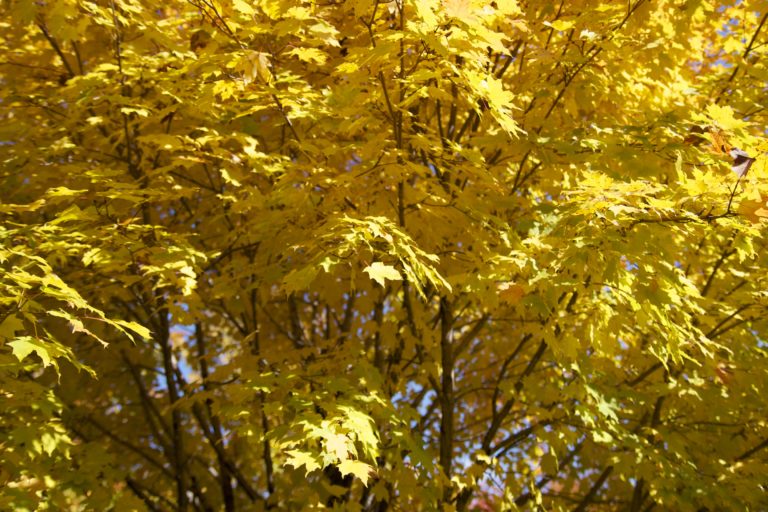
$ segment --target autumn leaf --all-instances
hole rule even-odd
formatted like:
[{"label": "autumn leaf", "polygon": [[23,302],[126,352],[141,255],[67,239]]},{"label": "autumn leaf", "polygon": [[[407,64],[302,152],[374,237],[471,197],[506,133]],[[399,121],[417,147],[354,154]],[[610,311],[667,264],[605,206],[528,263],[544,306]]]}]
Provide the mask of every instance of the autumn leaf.
[{"label": "autumn leaf", "polygon": [[24,327],[23,322],[15,315],[8,315],[0,324],[0,337],[1,337],[7,340],[12,340],[15,336],[16,332],[22,330]]},{"label": "autumn leaf", "polygon": [[525,293],[524,287],[516,283],[503,283],[497,286],[500,299],[510,305],[516,305],[524,297]]},{"label": "autumn leaf", "polygon": [[324,442],[325,444],[324,449],[333,459],[337,459],[342,461],[348,458],[350,446],[350,440],[346,435],[340,434],[332,434],[324,438]]},{"label": "autumn leaf", "polygon": [[768,203],[767,205],[768,198],[763,198],[759,200],[746,199],[741,201],[738,208],[738,212],[753,223],[759,223],[764,218],[768,219]]},{"label": "autumn leaf", "polygon": [[269,55],[263,52],[247,51],[238,61],[236,67],[242,73],[245,83],[249,84],[253,82],[259,81],[264,84],[270,84],[272,81],[272,75],[269,66]]},{"label": "autumn leaf", "polygon": [[386,285],[386,280],[401,280],[402,278],[401,274],[393,267],[380,262],[375,262],[363,269],[363,271],[369,274],[370,278],[374,280],[383,287]]},{"label": "autumn leaf", "polygon": [[20,361],[26,359],[29,355],[33,353],[40,357],[44,367],[49,366],[52,361],[49,351],[44,342],[41,341],[30,336],[24,336],[10,340],[7,344],[12,347],[12,354]]},{"label": "autumn leaf", "polygon": [[448,17],[463,20],[469,19],[473,14],[473,9],[472,0],[446,0],[442,3],[442,7],[445,13]]},{"label": "autumn leaf", "polygon": [[350,474],[357,478],[367,487],[370,479],[375,473],[374,469],[369,465],[360,461],[347,459],[342,461],[338,466],[338,468],[342,475],[345,476]]},{"label": "autumn leaf", "polygon": [[765,356],[768,224],[765,133],[768,13],[754,2],[565,2],[455,0],[312,2],[231,0],[86,2],[14,0],[0,9],[0,394],[1,510],[291,510],[348,509],[609,510],[617,504],[640,510],[763,510],[768,360]]},{"label": "autumn leaf", "polygon": [[568,21],[560,19],[551,22],[545,20],[544,25],[551,27],[555,30],[560,31],[565,31],[571,29],[574,25],[574,21]]},{"label": "autumn leaf", "polygon": [[297,450],[286,451],[287,458],[285,464],[293,467],[296,469],[305,468],[305,473],[308,474],[315,470],[320,468],[320,465],[317,461],[314,455],[308,452]]}]

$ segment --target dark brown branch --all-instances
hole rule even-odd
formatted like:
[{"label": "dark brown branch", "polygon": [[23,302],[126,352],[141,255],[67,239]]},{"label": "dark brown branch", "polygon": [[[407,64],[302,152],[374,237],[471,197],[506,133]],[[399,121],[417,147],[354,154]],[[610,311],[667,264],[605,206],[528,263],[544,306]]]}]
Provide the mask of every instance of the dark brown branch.
[{"label": "dark brown branch", "polygon": [[161,349],[166,386],[171,408],[171,438],[173,457],[173,463],[176,481],[177,501],[178,511],[183,512],[189,507],[189,500],[187,494],[187,473],[184,449],[184,428],[182,422],[181,411],[175,406],[181,397],[176,383],[172,349],[170,342],[170,322],[163,298],[158,296],[157,301],[160,305],[158,312],[158,320],[161,328],[156,334],[156,341]]},{"label": "dark brown branch", "polygon": [[528,341],[532,338],[532,334],[525,334],[511,355],[506,358],[501,367],[499,373],[491,402],[492,416],[495,418],[497,414],[496,404],[498,400],[500,392],[500,385],[505,376],[507,368],[509,365],[517,356],[522,350]]},{"label": "dark brown branch", "polygon": [[75,73],[73,69],[66,58],[60,46],[54,37],[51,35],[43,21],[40,18],[37,22],[37,25],[40,29],[52,48],[59,57],[63,64],[66,70],[69,78],[75,77]]},{"label": "dark brown branch", "polygon": [[[584,442],[582,441],[575,446],[566,456],[558,466],[560,471],[569,466],[583,447]],[[515,506],[524,506],[529,500],[533,498],[533,494],[529,491],[515,499]],[[556,474],[554,475],[545,475],[534,484],[537,489],[541,489],[557,476]]]},{"label": "dark brown branch", "polygon": [[716,334],[726,323],[740,313],[752,306],[751,304],[747,304],[739,307],[732,313],[726,317],[722,320],[706,334],[706,337],[711,339],[719,335],[720,333]]},{"label": "dark brown branch", "polygon": [[[161,512],[162,509],[157,506],[145,493],[144,490],[156,497],[161,498],[161,496],[157,495],[144,487],[135,480],[129,477],[128,476],[125,480],[128,487],[137,497],[141,499],[151,512]],[[173,504],[170,505],[173,509]]]},{"label": "dark brown branch", "polygon": [[745,318],[739,319],[729,325],[725,326],[715,333],[710,334],[710,339],[714,340],[716,338],[721,336],[727,332],[743,324],[754,320],[753,316]]},{"label": "dark brown branch", "polygon": [[[766,12],[761,19],[759,24],[756,30],[753,34],[742,56],[742,60],[746,59],[749,55],[754,47],[754,45],[761,30],[768,19],[768,12]],[[715,103],[719,103],[727,90],[729,85],[735,78],[741,67],[741,63],[735,66],[731,74],[715,99]]]},{"label": "dark brown branch", "polygon": [[462,335],[458,341],[456,348],[454,352],[456,356],[462,353],[477,336],[487,324],[490,317],[488,314],[485,314],[479,318],[471,329]]},{"label": "dark brown branch", "polygon": [[[494,438],[509,413],[514,405],[517,397],[513,396],[505,402],[500,411],[492,419],[490,427],[484,436],[481,445],[483,450],[488,453]],[[523,386],[522,382],[534,369],[542,357],[548,346],[545,341],[542,341],[523,372],[519,375],[515,382],[514,387],[515,392],[519,393]]]},{"label": "dark brown branch", "polygon": [[736,253],[736,250],[725,250],[720,256],[714,265],[701,292],[702,297],[707,295],[711,288],[715,275],[727,258]]},{"label": "dark brown branch", "polygon": [[587,508],[591,502],[597,495],[600,489],[611,474],[613,470],[613,466],[608,466],[603,471],[583,499],[573,511],[574,512],[583,512],[587,510]]},{"label": "dark brown branch", "polygon": [[[102,425],[92,417],[88,416],[83,417],[90,424],[94,426],[98,431],[135,454],[146,461],[151,465],[157,468],[161,474],[172,480],[174,476],[163,464],[147,453],[141,448],[115,434],[112,430]],[[86,441],[90,440],[86,435],[77,429],[69,427],[77,436]]]},{"label": "dark brown branch", "polygon": [[552,421],[547,420],[530,426],[512,434],[511,434],[506,438],[501,441],[494,447],[491,450],[495,457],[499,457],[505,454],[509,450],[527,438],[537,429],[552,423]]},{"label": "dark brown branch", "polygon": [[631,387],[633,387],[640,383],[657,370],[663,367],[662,363],[659,362],[652,365],[635,378],[631,380],[626,381],[626,384]]},{"label": "dark brown branch", "polygon": [[[440,434],[440,465],[446,478],[450,481],[452,468],[454,425],[454,387],[453,372],[454,368],[453,325],[454,320],[447,299],[443,298],[440,303],[440,312],[441,334],[440,340],[441,358],[441,392],[440,397],[441,411]],[[443,499],[446,503],[450,499],[451,489],[448,485],[443,494]]]},{"label": "dark brown branch", "polygon": [[736,462],[740,462],[746,460],[759,451],[767,447],[768,447],[768,438],[767,438],[754,447],[746,451],[740,455],[735,459]]},{"label": "dark brown branch", "polygon": [[639,478],[636,482],[633,490],[632,499],[630,505],[629,512],[640,512],[642,505],[644,502],[646,497],[645,488],[645,482],[644,478]]},{"label": "dark brown branch", "polygon": [[209,444],[216,454],[218,459],[224,464],[228,472],[233,475],[235,479],[251,501],[264,500],[252,487],[246,478],[233,462],[229,458],[224,450],[223,446],[217,442],[213,434],[210,426],[206,420],[202,408],[199,403],[193,402],[192,407],[193,415],[200,426],[201,430]]},{"label": "dark brown branch", "polygon": [[[227,512],[235,512],[235,501],[231,481],[232,477],[225,462],[221,458],[217,452],[218,463],[219,467],[219,483],[222,494],[224,509]],[[195,324],[195,334],[197,345],[197,355],[203,389],[207,392],[211,391],[208,380],[209,374],[207,358],[206,341],[202,325],[199,322]],[[223,446],[223,438],[221,424],[219,417],[213,414],[211,397],[205,400],[206,412],[211,420],[212,432],[212,437],[217,444]]]},{"label": "dark brown branch", "polygon": [[[154,402],[151,398],[142,379],[140,370],[137,366],[131,362],[125,351],[121,351],[121,356],[123,360],[130,372],[138,390],[140,402],[149,427],[157,442],[163,449],[170,462],[172,462],[171,457],[171,449],[166,437],[170,438],[170,427],[166,424],[165,420],[160,412],[156,407]],[[158,430],[158,424],[161,430]]]},{"label": "dark brown branch", "polygon": [[289,317],[291,330],[290,337],[296,348],[302,348],[306,346],[306,342],[303,328],[295,296],[292,294],[288,297]]}]

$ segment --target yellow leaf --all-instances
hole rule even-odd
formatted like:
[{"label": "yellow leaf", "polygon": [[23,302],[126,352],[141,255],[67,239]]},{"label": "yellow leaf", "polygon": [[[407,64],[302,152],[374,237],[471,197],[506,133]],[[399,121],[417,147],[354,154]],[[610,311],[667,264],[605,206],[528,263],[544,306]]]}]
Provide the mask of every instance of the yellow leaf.
[{"label": "yellow leaf", "polygon": [[573,21],[557,20],[553,22],[544,21],[544,24],[558,31],[565,31],[571,29],[574,25]]},{"label": "yellow leaf", "polygon": [[359,67],[356,63],[352,62],[344,62],[337,66],[334,72],[338,74],[353,73],[358,71]]},{"label": "yellow leaf", "polygon": [[151,339],[151,331],[144,326],[133,321],[117,320],[113,320],[114,324],[132,331],[138,335],[143,339],[147,340]]},{"label": "yellow leaf", "polygon": [[740,119],[735,118],[733,109],[729,106],[722,106],[715,104],[707,106],[707,114],[716,125],[720,128],[729,131],[733,131],[742,129],[747,126],[747,123]]},{"label": "yellow leaf", "polygon": [[12,353],[21,362],[33,352],[37,354],[43,362],[43,366],[48,366],[51,362],[51,358],[46,348],[41,340],[38,340],[30,336],[26,336],[15,339],[7,344],[12,347]]},{"label": "yellow leaf", "polygon": [[353,432],[357,440],[361,444],[366,455],[372,458],[378,455],[378,451],[379,439],[376,433],[374,420],[369,416],[363,412],[351,407],[343,405],[338,406],[340,411],[344,412],[346,419],[344,426]]},{"label": "yellow leaf", "polygon": [[525,296],[525,290],[522,285],[514,283],[502,283],[497,287],[500,299],[504,302],[510,305],[514,305],[520,302],[520,300]]},{"label": "yellow leaf", "polygon": [[260,79],[267,84],[271,83],[272,79],[272,74],[269,68],[269,63],[268,54],[261,52],[259,52],[256,59],[256,65],[257,73]]},{"label": "yellow leaf", "polygon": [[301,468],[303,465],[306,469],[306,474],[320,468],[320,465],[316,459],[311,453],[299,450],[289,450],[285,452],[288,457],[284,465],[289,465],[297,469]]},{"label": "yellow leaf", "polygon": [[557,457],[552,453],[545,453],[541,459],[541,467],[543,471],[547,474],[553,475],[557,473],[558,468],[558,464]]},{"label": "yellow leaf", "polygon": [[121,107],[120,112],[126,115],[135,114],[142,117],[148,117],[150,112],[147,109],[139,107]]},{"label": "yellow leaf", "polygon": [[437,17],[434,12],[437,7],[437,3],[433,0],[420,0],[419,2],[415,2],[414,5],[416,13],[416,17],[421,20],[425,27],[429,30],[433,29],[438,23]]},{"label": "yellow leaf", "polygon": [[255,10],[250,4],[250,3],[244,0],[233,0],[233,8],[237,11],[241,13],[246,15],[251,16],[255,14]]},{"label": "yellow leaf", "polygon": [[522,12],[516,0],[496,0],[495,4],[497,10],[499,14],[508,15],[520,15]]},{"label": "yellow leaf", "polygon": [[340,434],[332,434],[327,438],[325,440],[325,451],[339,460],[345,460],[349,455],[349,450],[350,440],[346,435]]},{"label": "yellow leaf", "polygon": [[23,330],[24,328],[22,320],[15,315],[11,314],[6,317],[0,324],[0,338],[10,339],[14,338],[16,331]]},{"label": "yellow leaf", "polygon": [[223,168],[222,167],[219,171],[224,181],[230,184],[235,187],[239,187],[242,185],[241,184],[237,179],[233,178],[227,170]]},{"label": "yellow leaf", "polygon": [[472,2],[469,0],[446,0],[443,4],[443,8],[446,15],[451,18],[466,20],[471,17],[473,9]]},{"label": "yellow leaf", "polygon": [[370,477],[375,473],[374,469],[370,465],[360,461],[347,459],[341,462],[338,467],[343,476],[351,474],[361,480],[363,484],[367,487]]},{"label": "yellow leaf", "polygon": [[759,223],[761,219],[768,220],[768,209],[766,204],[765,197],[760,200],[756,200],[746,199],[741,202],[738,208],[738,212],[753,223]]},{"label": "yellow leaf", "polygon": [[375,262],[364,269],[364,272],[368,273],[371,278],[384,287],[387,279],[392,280],[401,280],[402,277],[398,271],[393,267],[380,262]]},{"label": "yellow leaf", "polygon": [[301,269],[292,271],[283,280],[283,288],[288,293],[305,289],[310,285],[317,275],[320,270],[314,266],[308,266]]},{"label": "yellow leaf", "polygon": [[723,51],[728,54],[738,54],[743,53],[744,49],[744,43],[737,38],[732,37],[727,39],[723,45]]},{"label": "yellow leaf", "polygon": [[235,65],[236,69],[243,73],[243,78],[246,84],[252,83],[258,79],[267,84],[272,83],[272,75],[269,66],[269,55],[263,52],[247,51]]},{"label": "yellow leaf", "polygon": [[325,63],[327,59],[327,54],[324,52],[316,48],[295,48],[288,52],[289,55],[293,55],[297,57],[300,61],[305,62],[312,62],[316,64],[321,65]]},{"label": "yellow leaf", "polygon": [[609,433],[605,431],[599,430],[595,430],[592,434],[593,439],[596,443],[607,444],[613,442],[613,436]]}]

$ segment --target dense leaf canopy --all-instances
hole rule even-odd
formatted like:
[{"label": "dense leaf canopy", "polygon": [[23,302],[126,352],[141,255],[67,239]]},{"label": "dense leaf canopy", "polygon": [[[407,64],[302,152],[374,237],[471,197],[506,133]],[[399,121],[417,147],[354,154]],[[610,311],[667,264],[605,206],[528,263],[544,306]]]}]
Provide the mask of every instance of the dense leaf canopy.
[{"label": "dense leaf canopy", "polygon": [[765,510],[768,462],[767,219],[768,4],[764,1],[646,0],[327,0],[2,0],[0,19],[0,510],[193,511],[310,510],[559,510],[686,511]]}]

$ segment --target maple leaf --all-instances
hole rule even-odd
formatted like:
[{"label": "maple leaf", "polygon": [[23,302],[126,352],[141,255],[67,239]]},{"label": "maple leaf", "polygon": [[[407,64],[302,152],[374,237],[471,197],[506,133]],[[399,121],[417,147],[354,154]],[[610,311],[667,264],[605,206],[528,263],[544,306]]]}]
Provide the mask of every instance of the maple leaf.
[{"label": "maple leaf", "polygon": [[513,305],[518,304],[525,294],[524,287],[516,283],[503,283],[498,286],[499,297],[508,304]]},{"label": "maple leaf", "polygon": [[350,440],[345,434],[332,434],[324,438],[324,446],[325,452],[329,454],[334,459],[345,461],[348,458],[350,450]]},{"label": "maple leaf", "polygon": [[402,277],[398,271],[393,267],[380,262],[375,262],[363,269],[363,271],[369,274],[370,278],[374,280],[382,286],[382,287],[386,285],[386,280],[401,280]]},{"label": "maple leaf", "polygon": [[40,357],[44,367],[50,365],[52,360],[49,350],[45,343],[30,336],[24,336],[13,339],[6,344],[12,347],[12,353],[20,362],[27,358],[30,354],[35,353]]},{"label": "maple leaf", "polygon": [[545,20],[544,25],[551,27],[556,30],[562,32],[571,29],[574,25],[574,21],[568,21],[560,19],[552,22],[546,21]]},{"label": "maple leaf", "polygon": [[732,107],[727,105],[723,106],[723,105],[712,104],[707,107],[706,113],[718,128],[728,131],[740,130],[747,126],[747,123],[741,119],[737,118]]},{"label": "maple leaf", "polygon": [[343,461],[337,466],[343,476],[350,474],[361,480],[364,486],[368,487],[368,483],[371,477],[375,475],[375,470],[369,465],[363,462],[355,460],[348,459]]},{"label": "maple leaf", "polygon": [[448,17],[463,20],[469,20],[472,15],[473,17],[474,8],[472,0],[444,0],[442,3],[442,9]]},{"label": "maple leaf", "polygon": [[248,84],[258,80],[265,84],[270,84],[272,81],[272,74],[270,70],[269,59],[269,55],[263,52],[247,51],[239,60],[236,65],[236,69],[242,72],[245,83]]},{"label": "maple leaf", "polygon": [[752,199],[745,199],[741,201],[738,208],[738,212],[753,223],[759,223],[763,219],[768,219],[768,195],[758,200]]},{"label": "maple leaf", "polygon": [[308,474],[315,470],[320,468],[320,465],[313,454],[309,452],[298,450],[289,450],[285,452],[287,456],[285,464],[298,469],[304,466],[306,474]]},{"label": "maple leaf", "polygon": [[[369,509],[448,508],[586,510],[626,502],[635,510],[765,509],[760,466],[764,457],[768,322],[764,318],[768,258],[766,166],[764,33],[768,16],[752,2],[653,2],[470,0],[303,2],[276,0],[55,2],[16,0],[1,8],[0,86],[0,369],[2,446],[0,500],[2,510],[141,510],[161,504],[169,510],[255,508],[326,509]],[[490,483],[507,483],[502,495]]]},{"label": "maple leaf", "polygon": [[1,337],[7,340],[12,340],[15,336],[16,332],[22,330],[24,326],[22,320],[14,315],[8,315],[0,324],[0,337]]}]

